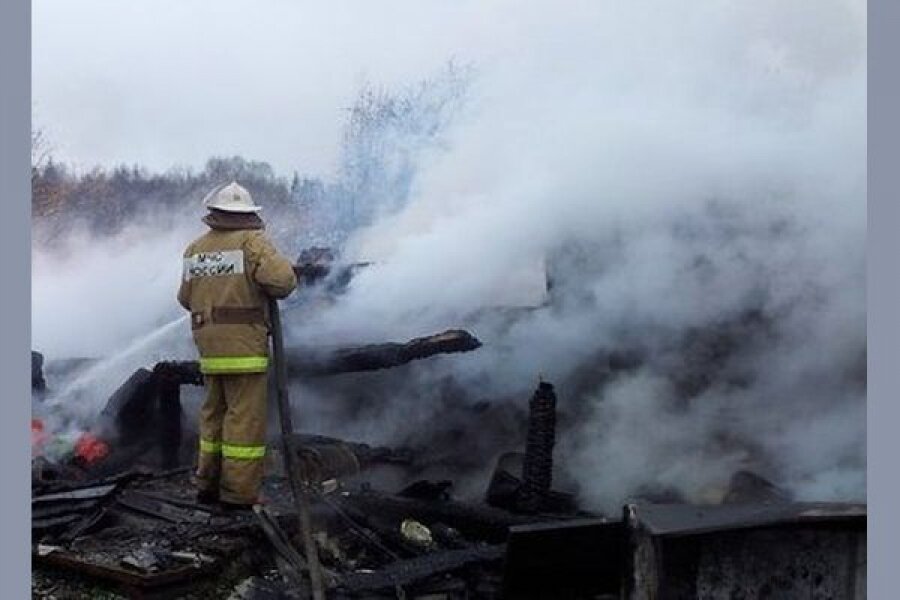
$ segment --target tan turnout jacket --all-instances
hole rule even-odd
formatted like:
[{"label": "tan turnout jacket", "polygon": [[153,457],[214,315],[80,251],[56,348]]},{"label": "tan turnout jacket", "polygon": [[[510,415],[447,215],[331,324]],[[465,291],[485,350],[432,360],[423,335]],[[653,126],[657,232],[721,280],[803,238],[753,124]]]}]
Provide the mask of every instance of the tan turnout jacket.
[{"label": "tan turnout jacket", "polygon": [[212,229],[190,244],[184,252],[183,276],[178,294],[178,302],[191,313],[192,334],[201,358],[201,371],[206,374],[223,374],[265,372],[267,368],[269,316],[266,297],[285,298],[297,287],[297,280],[290,261],[279,254],[262,230],[262,222],[241,216],[214,214],[203,219]]}]

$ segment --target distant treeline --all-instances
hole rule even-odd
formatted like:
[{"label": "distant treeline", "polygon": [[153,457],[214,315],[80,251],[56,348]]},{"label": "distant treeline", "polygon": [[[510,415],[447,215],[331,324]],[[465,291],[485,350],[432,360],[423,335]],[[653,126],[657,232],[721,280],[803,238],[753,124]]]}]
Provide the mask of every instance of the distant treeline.
[{"label": "distant treeline", "polygon": [[120,166],[109,170],[98,167],[86,173],[75,173],[64,165],[49,159],[43,164],[32,168],[32,216],[46,242],[74,227],[83,227],[95,235],[113,235],[129,224],[149,217],[163,224],[199,210],[199,202],[212,187],[220,183],[236,180],[249,189],[257,203],[265,207],[268,215],[281,215],[297,212],[303,203],[302,193],[319,187],[305,179],[303,183],[295,173],[293,180],[277,176],[267,163],[247,160],[241,157],[209,159],[201,172],[178,168],[161,173],[151,173],[139,166]]},{"label": "distant treeline", "polygon": [[238,157],[209,159],[200,172],[178,167],[161,173],[151,173],[141,166],[98,167],[86,172],[77,172],[54,160],[40,128],[32,133],[32,209],[34,242],[45,246],[65,238],[65,233],[78,227],[98,236],[113,235],[132,224],[149,222],[166,228],[189,215],[201,212],[200,201],[213,186],[235,180],[247,188],[264,210],[263,215],[270,233],[291,253],[309,245],[336,247],[354,230],[401,209],[407,201],[421,153],[442,149],[442,133],[460,109],[471,72],[467,68],[461,69],[451,62],[432,78],[395,91],[364,85],[347,114],[336,173],[326,182],[318,178],[277,175],[269,164]]}]

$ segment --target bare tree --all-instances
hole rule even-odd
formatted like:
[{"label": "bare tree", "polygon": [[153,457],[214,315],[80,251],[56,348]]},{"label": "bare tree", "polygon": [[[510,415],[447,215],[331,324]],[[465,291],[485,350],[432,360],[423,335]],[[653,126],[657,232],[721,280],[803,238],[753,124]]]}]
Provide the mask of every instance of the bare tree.
[{"label": "bare tree", "polygon": [[41,169],[47,163],[51,156],[52,152],[52,148],[43,130],[39,127],[32,127],[31,136],[31,164],[33,169]]}]

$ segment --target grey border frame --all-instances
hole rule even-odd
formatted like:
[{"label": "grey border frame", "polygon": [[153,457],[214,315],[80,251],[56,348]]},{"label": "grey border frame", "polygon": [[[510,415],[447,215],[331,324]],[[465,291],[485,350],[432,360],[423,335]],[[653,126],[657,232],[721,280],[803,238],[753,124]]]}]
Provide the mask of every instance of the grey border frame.
[{"label": "grey border frame", "polygon": [[869,519],[874,526],[868,531],[868,598],[896,598],[897,541],[900,536],[900,483],[897,467],[898,439],[897,431],[900,420],[900,405],[897,398],[900,387],[900,350],[898,346],[900,295],[900,236],[898,230],[900,211],[897,201],[900,179],[897,161],[897,141],[900,137],[900,86],[898,82],[897,58],[900,54],[900,45],[896,33],[900,27],[900,4],[893,0],[873,0],[869,5],[869,65],[868,118],[874,125],[869,131],[868,142],[867,318],[868,350],[867,494]]},{"label": "grey border frame", "polygon": [[[874,0],[869,3],[870,35],[870,62],[869,117],[875,125],[869,134],[868,261],[867,271],[868,349],[868,512],[874,525],[869,535],[868,591],[871,598],[890,598],[894,595],[897,541],[900,536],[900,482],[895,465],[900,421],[900,404],[897,399],[900,377],[897,310],[900,305],[900,236],[898,230],[900,212],[896,200],[900,186],[900,171],[897,167],[897,141],[900,137],[900,94],[897,76],[900,45],[896,33],[900,28],[900,4],[893,0]],[[0,458],[5,490],[0,497],[0,527],[3,549],[0,571],[3,575],[3,598],[30,598],[29,453],[30,386],[29,382],[30,316],[30,218],[31,8],[28,0],[3,0],[0,4],[0,72],[2,76],[0,99],[0,194],[5,204],[1,221],[0,246],[4,254],[4,288],[0,298],[0,379],[2,386],[3,417],[0,422],[3,446]]]},{"label": "grey border frame", "polygon": [[29,378],[30,368],[30,145],[31,102],[30,75],[31,6],[28,0],[3,0],[0,4],[0,73],[2,77],[0,108],[0,197],[3,201],[3,214],[0,220],[0,251],[2,251],[5,283],[0,298],[0,399],[3,408],[0,423],[0,472],[3,478],[3,491],[0,497],[0,541],[3,547],[0,568],[3,583],[1,595],[5,598],[27,598],[31,596],[30,491],[30,453],[29,428],[31,397]]}]

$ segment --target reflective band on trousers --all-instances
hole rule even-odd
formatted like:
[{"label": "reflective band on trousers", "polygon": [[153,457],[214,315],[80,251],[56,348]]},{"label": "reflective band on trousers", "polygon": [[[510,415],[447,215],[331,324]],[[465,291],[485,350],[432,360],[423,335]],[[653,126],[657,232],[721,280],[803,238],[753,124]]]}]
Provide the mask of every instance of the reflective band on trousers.
[{"label": "reflective band on trousers", "polygon": [[211,454],[220,454],[222,451],[222,445],[220,442],[216,442],[203,439],[200,439],[200,451]]},{"label": "reflective band on trousers", "polygon": [[221,445],[221,451],[224,458],[243,460],[251,460],[264,458],[266,449],[266,445],[238,445],[223,443]]},{"label": "reflective band on trousers", "polygon": [[259,373],[266,372],[268,365],[268,358],[265,356],[247,356],[245,357],[202,357],[200,360],[200,369],[202,374],[228,374]]}]

